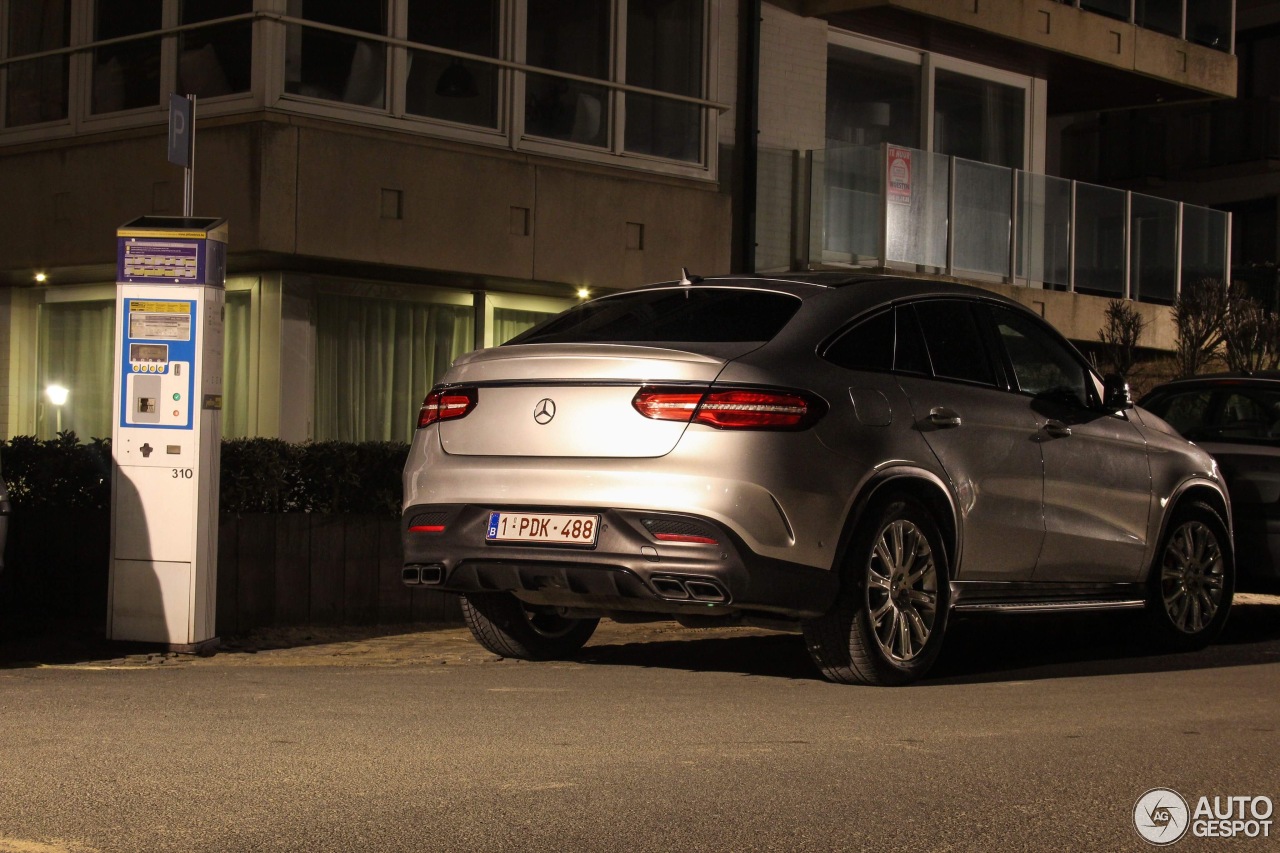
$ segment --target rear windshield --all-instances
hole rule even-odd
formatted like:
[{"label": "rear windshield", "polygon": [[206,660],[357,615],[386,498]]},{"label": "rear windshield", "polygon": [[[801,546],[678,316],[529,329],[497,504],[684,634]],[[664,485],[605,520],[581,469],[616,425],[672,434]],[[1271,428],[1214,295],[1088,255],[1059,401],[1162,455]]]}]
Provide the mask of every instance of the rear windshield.
[{"label": "rear windshield", "polygon": [[765,342],[773,338],[800,308],[801,300],[797,297],[779,293],[727,288],[680,288],[636,291],[603,298],[573,308],[533,328],[511,340],[507,344],[553,343],[673,343],[677,342],[718,343]]}]

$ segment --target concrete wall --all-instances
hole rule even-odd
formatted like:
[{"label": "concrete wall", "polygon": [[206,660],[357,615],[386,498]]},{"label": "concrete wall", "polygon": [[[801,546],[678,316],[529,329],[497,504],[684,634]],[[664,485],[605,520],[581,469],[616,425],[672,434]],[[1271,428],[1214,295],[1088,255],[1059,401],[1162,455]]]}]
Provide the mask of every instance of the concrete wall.
[{"label": "concrete wall", "polygon": [[[1098,342],[1098,334],[1105,322],[1105,311],[1111,300],[1105,297],[1036,289],[1016,285],[990,283],[979,286],[1013,299],[1037,312],[1060,332],[1072,340],[1093,343]],[[1171,308],[1163,305],[1134,302],[1132,304],[1147,323],[1141,339],[1141,347],[1168,350],[1173,350],[1176,335]]]},{"label": "concrete wall", "polygon": [[[680,266],[716,272],[729,268],[730,202],[713,184],[486,149],[315,120],[261,120],[209,120],[197,144],[195,212],[229,219],[231,256],[267,253],[450,272],[485,278],[550,281],[608,287],[632,286],[677,274]],[[75,140],[42,150],[11,149],[0,161],[0,184],[13,188],[9,197],[25,201],[19,213],[0,233],[0,281],[26,285],[33,269],[99,266],[98,278],[115,262],[115,228],[138,215],[181,213],[181,171],[164,161],[164,128],[115,137]]]},{"label": "concrete wall", "polygon": [[1234,97],[1236,82],[1236,60],[1231,55],[1050,0],[873,0],[806,0],[797,4],[805,15],[828,15],[885,6],[989,32],[1011,40],[1199,90],[1211,95]]}]

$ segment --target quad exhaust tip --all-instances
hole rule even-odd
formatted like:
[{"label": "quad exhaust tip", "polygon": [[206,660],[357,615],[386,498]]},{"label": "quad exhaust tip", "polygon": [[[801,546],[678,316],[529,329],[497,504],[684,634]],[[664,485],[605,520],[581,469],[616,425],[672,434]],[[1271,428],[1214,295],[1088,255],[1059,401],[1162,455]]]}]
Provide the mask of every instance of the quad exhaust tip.
[{"label": "quad exhaust tip", "polygon": [[705,578],[686,578],[670,575],[660,575],[649,578],[651,584],[661,598],[675,600],[689,600],[710,603],[727,603],[730,598],[728,591],[716,580]]},{"label": "quad exhaust tip", "polygon": [[443,581],[444,573],[444,566],[437,564],[427,565],[406,565],[402,571],[402,580],[404,584],[412,586],[425,585],[438,585]]}]

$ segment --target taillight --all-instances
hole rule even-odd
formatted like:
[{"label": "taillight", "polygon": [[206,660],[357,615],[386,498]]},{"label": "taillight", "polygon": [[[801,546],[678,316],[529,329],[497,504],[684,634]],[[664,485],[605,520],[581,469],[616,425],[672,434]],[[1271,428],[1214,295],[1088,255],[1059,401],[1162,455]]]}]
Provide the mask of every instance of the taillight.
[{"label": "taillight", "polygon": [[701,390],[692,392],[674,389],[642,388],[633,399],[633,407],[647,418],[663,420],[690,422],[705,393]]},{"label": "taillight", "polygon": [[478,400],[476,388],[455,387],[433,389],[424,400],[418,418],[417,427],[422,428],[438,421],[458,419],[466,416],[476,407]]},{"label": "taillight", "polygon": [[633,400],[633,406],[644,416],[655,419],[699,423],[719,429],[746,429],[779,430],[802,429],[812,424],[825,413],[826,407],[819,399],[798,392],[746,389],[731,389],[699,392],[681,388],[646,387],[640,390]]}]

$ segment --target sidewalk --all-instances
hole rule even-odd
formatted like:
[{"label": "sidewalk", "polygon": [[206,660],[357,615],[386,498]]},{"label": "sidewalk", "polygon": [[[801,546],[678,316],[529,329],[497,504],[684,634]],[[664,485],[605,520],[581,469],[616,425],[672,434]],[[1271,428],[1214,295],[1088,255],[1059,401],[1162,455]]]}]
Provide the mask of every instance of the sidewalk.
[{"label": "sidewalk", "polygon": [[[50,626],[41,631],[0,634],[0,668],[45,667],[70,667],[90,669],[125,669],[165,666],[190,667],[259,667],[290,666],[385,667],[435,665],[474,665],[504,661],[476,643],[466,627],[455,624],[415,623],[400,625],[362,626],[306,626],[256,629],[240,637],[224,638],[217,653],[203,658],[166,652],[146,644],[111,642],[82,625]],[[774,635],[778,632],[739,627],[688,630],[671,621],[621,625],[605,618],[590,641],[591,646]]]},{"label": "sidewalk", "polygon": [[[378,667],[493,664],[505,661],[476,644],[467,628],[454,624],[421,623],[373,626],[307,626],[256,629],[242,636],[224,638],[219,652],[206,658],[164,652],[146,644],[110,642],[104,638],[100,627],[74,623],[32,627],[10,626],[0,633],[0,669],[32,667],[70,667],[92,669],[132,669],[148,667],[265,667],[283,666]],[[687,629],[672,621],[623,624],[604,619],[587,646],[592,647],[779,636],[778,632],[746,627]],[[1239,632],[1251,624],[1267,636],[1275,632],[1280,621],[1280,595],[1241,593],[1234,599],[1240,610],[1227,632]]]}]

